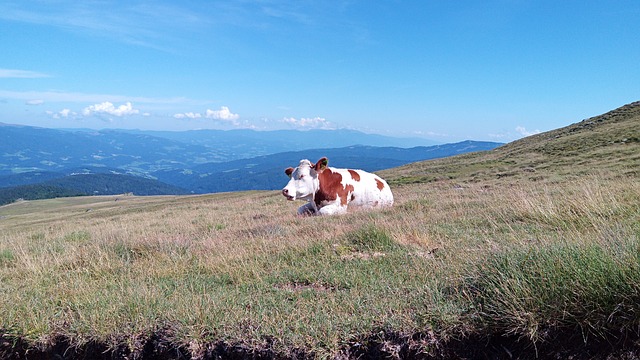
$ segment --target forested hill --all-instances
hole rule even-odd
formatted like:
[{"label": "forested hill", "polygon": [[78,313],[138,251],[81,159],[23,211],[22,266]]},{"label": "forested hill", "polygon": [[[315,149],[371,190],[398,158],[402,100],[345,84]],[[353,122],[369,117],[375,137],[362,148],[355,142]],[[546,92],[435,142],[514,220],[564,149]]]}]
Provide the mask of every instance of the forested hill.
[{"label": "forested hill", "polygon": [[129,193],[136,195],[153,195],[188,194],[186,190],[151,179],[119,174],[79,174],[51,180],[36,184],[0,188],[0,205],[11,203],[20,199],[27,200],[32,200],[73,196],[102,195],[111,195]]}]

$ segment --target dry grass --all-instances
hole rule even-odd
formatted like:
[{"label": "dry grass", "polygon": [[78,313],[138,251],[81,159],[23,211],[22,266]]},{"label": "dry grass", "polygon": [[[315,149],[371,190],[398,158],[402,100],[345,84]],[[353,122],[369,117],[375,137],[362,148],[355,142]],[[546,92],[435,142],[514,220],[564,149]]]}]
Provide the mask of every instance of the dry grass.
[{"label": "dry grass", "polygon": [[[519,304],[517,294],[493,304],[490,312],[477,310],[486,302],[487,275],[502,261],[520,261],[522,254],[566,248],[591,249],[592,245],[625,253],[638,247],[640,186],[636,183],[592,178],[559,186],[459,186],[450,182],[397,187],[395,208],[376,212],[356,212],[337,217],[298,218],[294,215],[299,204],[286,201],[277,192],[258,192],[186,197],[124,197],[84,198],[19,203],[0,208],[2,231],[0,237],[0,328],[43,344],[62,334],[80,344],[92,340],[116,343],[169,326],[175,331],[175,340],[196,350],[209,341],[222,339],[256,345],[270,338],[281,351],[301,346],[322,355],[334,353],[347,341],[382,328],[409,333],[435,329],[442,338],[485,328],[513,333],[538,341],[545,341],[539,329],[559,324],[549,312],[519,318],[499,306],[523,306],[519,311],[535,313],[534,304]],[[630,276],[639,277],[636,266]]]}]

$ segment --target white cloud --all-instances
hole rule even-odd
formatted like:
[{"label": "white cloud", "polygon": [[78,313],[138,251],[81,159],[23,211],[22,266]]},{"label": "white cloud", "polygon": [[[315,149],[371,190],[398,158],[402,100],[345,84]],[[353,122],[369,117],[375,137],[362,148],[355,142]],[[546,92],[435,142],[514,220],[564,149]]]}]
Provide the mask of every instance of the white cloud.
[{"label": "white cloud", "polygon": [[172,115],[175,117],[173,118],[182,119],[186,118],[191,119],[195,119],[200,118],[203,116],[199,113],[189,112],[185,113],[179,113]]},{"label": "white cloud", "polygon": [[46,111],[47,114],[51,116],[55,119],[66,118],[70,117],[74,117],[78,114],[77,113],[72,111],[72,110],[65,108],[58,112],[48,111]]},{"label": "white cloud", "polygon": [[204,114],[197,112],[193,112],[177,113],[173,115],[174,118],[179,119],[198,119],[203,118],[217,120],[221,122],[229,123],[235,126],[239,126],[238,118],[239,120],[240,116],[231,112],[229,108],[225,106],[221,106],[220,110],[215,110],[207,109]]},{"label": "white cloud", "polygon": [[29,100],[24,103],[27,105],[40,105],[44,104],[44,100],[40,99],[32,99],[34,100]]},{"label": "white cloud", "polygon": [[41,78],[50,77],[49,75],[37,72],[25,70],[7,69],[0,69],[0,78]]},{"label": "white cloud", "polygon": [[329,129],[333,128],[332,124],[325,119],[320,117],[308,118],[302,118],[298,119],[292,117],[288,118],[284,118],[282,121],[295,127],[302,128],[314,128]]},{"label": "white cloud", "polygon": [[210,119],[221,120],[229,121],[235,124],[237,123],[235,120],[239,119],[239,115],[231,112],[227,106],[221,106],[220,110],[215,110],[207,109],[206,112],[205,117]]},{"label": "white cloud", "polygon": [[521,126],[517,126],[516,129],[517,132],[524,137],[533,135],[541,133],[541,131],[537,129],[532,131],[528,131],[525,127]]},{"label": "white cloud", "polygon": [[120,117],[130,115],[138,114],[139,110],[133,108],[131,101],[117,107],[115,107],[112,103],[107,101],[102,103],[93,105],[86,107],[83,111],[83,115],[88,116],[95,114],[106,114],[115,116]]}]

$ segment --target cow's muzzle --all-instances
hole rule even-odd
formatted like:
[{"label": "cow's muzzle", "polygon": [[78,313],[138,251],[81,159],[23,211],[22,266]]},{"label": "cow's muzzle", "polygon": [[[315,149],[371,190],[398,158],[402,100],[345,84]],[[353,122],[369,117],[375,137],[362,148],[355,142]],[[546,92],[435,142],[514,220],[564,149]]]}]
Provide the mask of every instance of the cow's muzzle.
[{"label": "cow's muzzle", "polygon": [[288,189],[284,188],[282,191],[282,193],[287,199],[288,200],[292,201],[293,199],[294,201],[294,196],[290,195]]}]

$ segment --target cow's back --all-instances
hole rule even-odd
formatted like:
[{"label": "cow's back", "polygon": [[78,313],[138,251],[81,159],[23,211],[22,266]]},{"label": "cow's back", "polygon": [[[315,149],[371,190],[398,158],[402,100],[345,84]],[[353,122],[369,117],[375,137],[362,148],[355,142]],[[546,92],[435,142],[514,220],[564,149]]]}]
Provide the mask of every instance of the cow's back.
[{"label": "cow's back", "polygon": [[386,181],[375,174],[361,170],[341,169],[334,169],[342,174],[343,181],[345,186],[349,185],[353,186],[353,190],[348,199],[348,205],[350,206],[367,208],[384,207],[392,206],[394,201],[392,193]]}]

